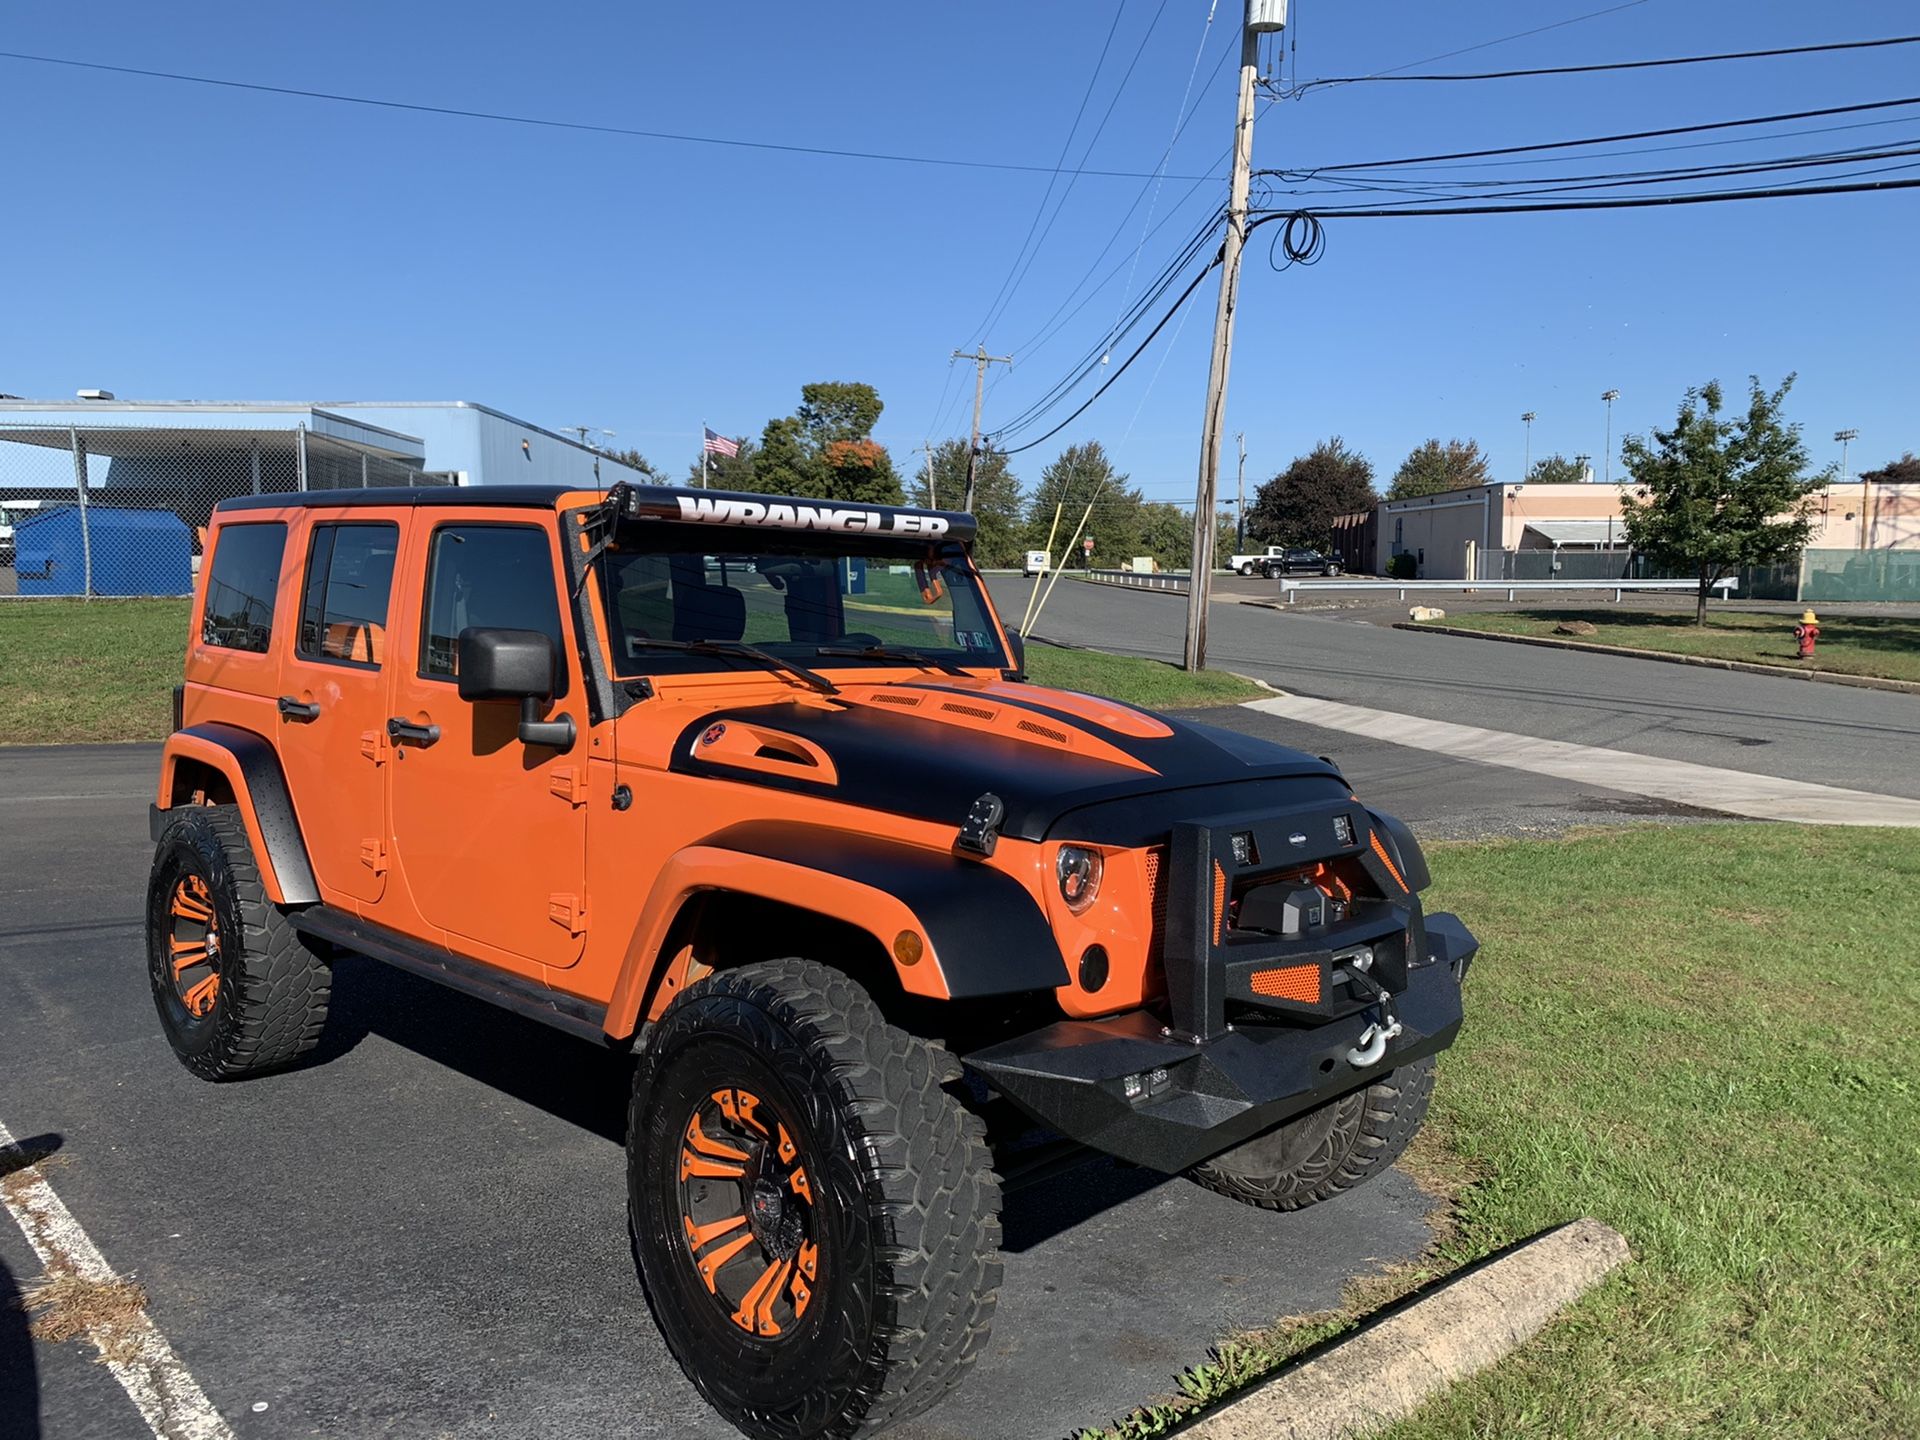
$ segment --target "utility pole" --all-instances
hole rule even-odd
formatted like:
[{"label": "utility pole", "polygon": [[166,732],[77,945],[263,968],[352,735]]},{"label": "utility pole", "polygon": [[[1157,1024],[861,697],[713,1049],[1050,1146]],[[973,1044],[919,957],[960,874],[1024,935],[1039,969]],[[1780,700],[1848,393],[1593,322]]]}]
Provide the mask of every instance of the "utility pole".
[{"label": "utility pole", "polygon": [[1531,425],[1537,417],[1534,411],[1523,412],[1521,418],[1525,427],[1525,440],[1522,484],[1530,478],[1531,470],[1530,453]]},{"label": "utility pole", "polygon": [[1603,483],[1610,483],[1611,445],[1611,415],[1612,405],[1619,395],[1619,390],[1610,388],[1602,393],[1602,398],[1606,405],[1606,448],[1603,458]]},{"label": "utility pole", "polygon": [[956,349],[952,354],[954,359],[972,359],[977,366],[976,391],[971,442],[968,457],[963,511],[970,513],[973,509],[976,471],[980,445],[980,433],[984,395],[984,380],[987,366],[993,363],[1012,365],[1012,357],[995,357],[987,355],[983,342],[973,355]]},{"label": "utility pole", "polygon": [[1246,455],[1244,432],[1238,432],[1236,436],[1239,452],[1237,476],[1236,523],[1236,551],[1245,551],[1244,506],[1244,470]]},{"label": "utility pole", "polygon": [[937,509],[937,488],[934,461],[934,448],[929,440],[920,447],[926,457],[928,484],[928,492],[927,505],[929,509]]},{"label": "utility pole", "polygon": [[1207,614],[1215,548],[1217,482],[1234,323],[1246,231],[1260,35],[1285,29],[1285,0],[1245,0],[1229,203],[1221,258],[1222,270],[1211,356],[1195,507],[1188,613],[1183,662],[1189,672],[1205,666]]}]

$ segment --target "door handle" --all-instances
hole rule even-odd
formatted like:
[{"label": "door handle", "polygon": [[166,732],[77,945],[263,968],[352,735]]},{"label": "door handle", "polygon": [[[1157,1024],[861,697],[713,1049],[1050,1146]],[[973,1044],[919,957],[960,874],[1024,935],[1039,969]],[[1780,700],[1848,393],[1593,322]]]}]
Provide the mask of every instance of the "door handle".
[{"label": "door handle", "polygon": [[435,724],[413,724],[400,717],[391,717],[387,722],[387,732],[390,740],[396,745],[412,745],[422,748],[430,747],[440,739],[440,728]]},{"label": "door handle", "polygon": [[313,702],[302,702],[293,696],[284,695],[277,698],[277,706],[280,716],[291,720],[310,721],[320,718],[321,710],[320,704]]}]

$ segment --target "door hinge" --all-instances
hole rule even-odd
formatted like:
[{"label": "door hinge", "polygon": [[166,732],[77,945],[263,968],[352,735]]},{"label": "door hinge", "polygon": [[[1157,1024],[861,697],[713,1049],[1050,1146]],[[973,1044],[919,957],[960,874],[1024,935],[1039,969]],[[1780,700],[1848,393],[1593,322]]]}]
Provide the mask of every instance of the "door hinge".
[{"label": "door hinge", "polygon": [[551,921],[562,926],[572,935],[581,935],[585,928],[585,913],[584,904],[578,895],[570,893],[551,893],[548,900],[548,914]]},{"label": "door hinge", "polygon": [[363,840],[360,847],[360,861],[376,876],[384,874],[388,867],[386,846],[382,839],[376,837]]},{"label": "door hinge", "polygon": [[361,754],[377,766],[385,763],[391,748],[391,743],[384,729],[370,729],[362,732],[360,739]]},{"label": "door hinge", "polygon": [[577,808],[586,804],[588,787],[586,771],[571,767],[558,767],[549,772],[551,794],[568,801],[570,805]]}]

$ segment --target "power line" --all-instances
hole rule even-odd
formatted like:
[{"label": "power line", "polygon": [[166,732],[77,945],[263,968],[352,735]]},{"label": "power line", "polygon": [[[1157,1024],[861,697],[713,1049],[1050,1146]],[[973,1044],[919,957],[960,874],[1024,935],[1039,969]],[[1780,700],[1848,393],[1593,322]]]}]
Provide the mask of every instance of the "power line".
[{"label": "power line", "polygon": [[1649,0],[1625,0],[1625,2],[1594,11],[1428,57],[1384,70],[1371,73],[1375,76],[1392,75],[1413,68],[1485,49],[1619,12],[1645,4]]},{"label": "power line", "polygon": [[1920,178],[1777,187],[1719,192],[1698,192],[1669,195],[1570,201],[1515,203],[1417,208],[1323,208],[1312,211],[1269,212],[1249,226],[1249,231],[1265,223],[1290,219],[1296,213],[1343,219],[1364,218],[1393,218],[1557,212],[1697,204],[1885,191],[1920,188]]},{"label": "power line", "polygon": [[[1048,165],[976,160],[792,144],[635,128],[421,103],[284,86],[11,51],[0,51],[1,59],[303,99],[452,118],[478,120],[556,130],[706,146],[845,159],[993,171],[1152,180],[1152,172],[1082,168],[1059,170]],[[1184,175],[1170,178],[1198,180],[1212,177]]]},{"label": "power line", "polygon": [[[1083,164],[1090,157],[1130,80],[1160,19],[1164,15],[1169,0],[1161,1],[1113,95],[1082,155]],[[1079,177],[1077,173],[1071,175],[1058,203],[1041,231],[1017,276],[1008,290],[1001,307],[1002,313],[1030,271],[1067,202]]]},{"label": "power line", "polygon": [[1354,170],[1387,168],[1444,161],[1468,160],[1709,132],[1781,122],[1920,105],[1920,96],[1916,96],[1727,120],[1530,144],[1300,168],[1286,171],[1260,170],[1255,174],[1309,177]]},{"label": "power line", "polygon": [[1125,9],[1125,0],[1115,7],[1114,16],[1076,111],[1074,118],[1049,177],[1047,185],[1027,231],[981,322],[975,327],[973,333],[982,337],[1023,258],[1043,215],[1071,148],[1087,106],[1091,98]]},{"label": "power line", "polygon": [[1639,70],[1721,62],[1861,50],[1920,43],[1920,34],[1857,41],[1837,42],[1746,51],[1565,66],[1528,68],[1488,72],[1410,75],[1385,73],[1316,79],[1297,84],[1285,93],[1294,99],[1315,88],[1361,83],[1452,82],[1482,81]]}]

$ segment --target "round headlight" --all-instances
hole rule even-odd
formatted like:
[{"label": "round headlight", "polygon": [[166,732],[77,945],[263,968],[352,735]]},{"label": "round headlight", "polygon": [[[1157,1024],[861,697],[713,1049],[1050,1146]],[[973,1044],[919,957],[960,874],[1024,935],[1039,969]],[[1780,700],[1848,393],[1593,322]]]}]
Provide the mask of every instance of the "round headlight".
[{"label": "round headlight", "polygon": [[1100,851],[1073,846],[1062,846],[1058,854],[1057,871],[1060,892],[1070,911],[1076,914],[1084,912],[1096,899],[1103,873],[1103,861]]}]

